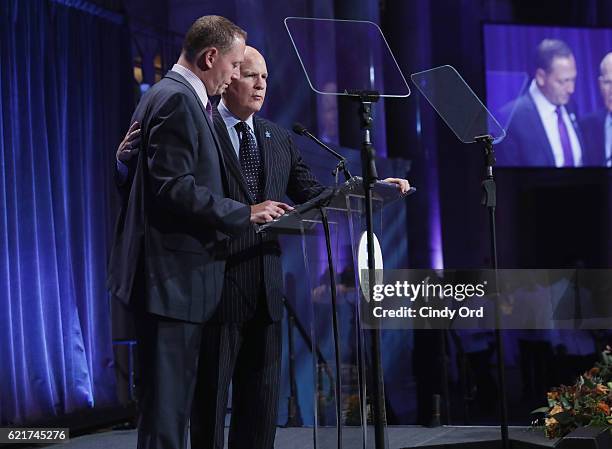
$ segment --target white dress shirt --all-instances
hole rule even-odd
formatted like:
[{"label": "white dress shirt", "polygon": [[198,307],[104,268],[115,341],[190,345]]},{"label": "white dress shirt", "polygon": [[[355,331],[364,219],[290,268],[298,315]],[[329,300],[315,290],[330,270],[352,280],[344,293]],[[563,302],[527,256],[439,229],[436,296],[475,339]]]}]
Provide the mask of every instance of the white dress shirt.
[{"label": "white dress shirt", "polygon": [[171,70],[172,71],[177,73],[187,80],[194,89],[203,106],[206,108],[209,101],[205,85],[192,71],[187,68],[183,66],[178,64],[174,64]]},{"label": "white dress shirt", "polygon": [[[541,92],[534,78],[529,88],[529,92],[533,99],[542,122],[549,142],[552,148],[556,167],[564,167],[563,149],[559,133],[556,109],[557,106],[550,102]],[[575,166],[582,166],[582,151],[579,140],[572,122],[576,119],[570,117],[565,107],[561,105],[562,116],[567,129],[572,149]]]},{"label": "white dress shirt", "polygon": [[[217,108],[227,128],[228,133],[235,152],[239,161],[240,137],[238,131],[235,126],[238,122],[242,121],[229,111],[224,102],[222,98]],[[248,126],[249,131],[252,135],[257,146],[257,139],[254,132],[253,115],[250,115],[245,121]]]}]

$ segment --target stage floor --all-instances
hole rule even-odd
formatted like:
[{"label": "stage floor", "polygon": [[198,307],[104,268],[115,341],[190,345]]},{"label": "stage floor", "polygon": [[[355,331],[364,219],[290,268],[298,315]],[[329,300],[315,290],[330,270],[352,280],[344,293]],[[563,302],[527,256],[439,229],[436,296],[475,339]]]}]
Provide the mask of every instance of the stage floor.
[{"label": "stage floor", "polygon": [[[475,443],[499,440],[500,436],[499,428],[487,426],[465,426],[430,428],[426,428],[418,426],[390,426],[387,433],[389,441],[389,449],[420,448],[450,445],[465,442]],[[61,445],[62,449],[136,449],[136,430],[127,431],[107,431],[73,438],[68,442]],[[277,428],[275,448],[280,449],[313,449],[313,428],[306,427],[302,428]],[[542,432],[523,427],[510,427],[510,436],[513,441],[520,442],[517,447],[528,449],[555,447],[556,440],[548,440],[543,436]],[[361,447],[361,435],[358,429],[352,428],[345,429],[343,439],[345,448],[356,448]],[[335,429],[331,428],[321,430],[318,448],[331,449],[335,448]],[[496,444],[488,444],[486,448],[494,448]],[[370,436],[373,436],[373,429],[370,429]]]}]

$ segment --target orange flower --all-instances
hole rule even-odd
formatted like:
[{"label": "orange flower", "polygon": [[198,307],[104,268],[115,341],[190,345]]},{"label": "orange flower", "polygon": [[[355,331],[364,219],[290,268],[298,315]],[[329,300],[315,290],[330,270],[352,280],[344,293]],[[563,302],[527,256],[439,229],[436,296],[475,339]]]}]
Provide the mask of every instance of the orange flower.
[{"label": "orange flower", "polygon": [[552,427],[557,424],[557,420],[553,418],[545,418],[545,426],[548,427]]},{"label": "orange flower", "polygon": [[607,416],[611,415],[610,414],[610,408],[605,402],[601,402],[601,401],[597,404],[597,408]]},{"label": "orange flower", "polygon": [[601,370],[597,367],[594,367],[590,369],[589,372],[590,375],[593,376],[597,375],[600,371]]},{"label": "orange flower", "polygon": [[557,404],[550,410],[549,415],[551,416],[555,415],[555,414],[563,412],[563,409],[561,405]]},{"label": "orange flower", "polygon": [[545,421],[545,432],[548,438],[555,438],[557,435],[558,427],[559,429],[559,424],[556,419],[552,418],[546,418]]},{"label": "orange flower", "polygon": [[552,400],[555,401],[559,399],[559,393],[555,391],[550,391],[552,392],[548,392],[547,395],[548,400]]},{"label": "orange flower", "polygon": [[596,393],[601,394],[607,394],[609,391],[609,389],[603,385],[601,384],[597,384],[595,388]]}]

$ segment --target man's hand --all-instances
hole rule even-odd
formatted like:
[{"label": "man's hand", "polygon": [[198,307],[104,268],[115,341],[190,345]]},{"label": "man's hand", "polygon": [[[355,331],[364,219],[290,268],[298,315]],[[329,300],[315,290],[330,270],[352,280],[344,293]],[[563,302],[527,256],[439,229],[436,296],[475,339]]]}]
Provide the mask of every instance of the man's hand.
[{"label": "man's hand", "polygon": [[139,146],[141,135],[140,125],[138,122],[134,122],[130,127],[121,143],[120,143],[116,153],[116,159],[123,162],[127,162],[129,160],[134,156],[138,154],[139,150]]},{"label": "man's hand", "polygon": [[382,181],[385,182],[395,184],[399,187],[402,194],[406,193],[410,189],[410,185],[408,181],[406,179],[396,178],[387,178]]},{"label": "man's hand", "polygon": [[251,211],[250,222],[260,224],[270,222],[281,216],[287,211],[293,210],[294,208],[284,203],[270,200],[251,206]]}]

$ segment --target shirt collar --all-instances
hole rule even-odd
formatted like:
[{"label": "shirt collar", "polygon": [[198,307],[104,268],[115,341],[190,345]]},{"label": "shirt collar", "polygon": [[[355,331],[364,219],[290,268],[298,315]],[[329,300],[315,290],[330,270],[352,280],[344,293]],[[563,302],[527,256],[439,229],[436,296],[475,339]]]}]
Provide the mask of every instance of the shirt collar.
[{"label": "shirt collar", "polygon": [[171,71],[175,72],[182,76],[192,86],[203,105],[205,108],[209,101],[205,85],[191,70],[179,64],[174,64]]},{"label": "shirt collar", "polygon": [[[219,103],[217,109],[228,129],[234,128],[236,124],[242,120],[236,117],[227,107],[224,102],[224,99],[222,98]],[[253,114],[251,114],[245,121],[254,134]]]},{"label": "shirt collar", "polygon": [[543,94],[537,85],[537,84],[534,78],[529,86],[529,91],[537,107],[540,111],[552,114],[556,112],[557,106],[549,101]]}]

